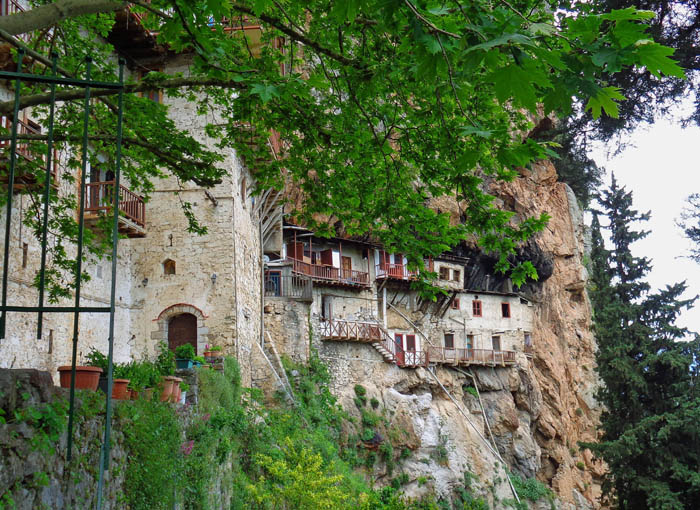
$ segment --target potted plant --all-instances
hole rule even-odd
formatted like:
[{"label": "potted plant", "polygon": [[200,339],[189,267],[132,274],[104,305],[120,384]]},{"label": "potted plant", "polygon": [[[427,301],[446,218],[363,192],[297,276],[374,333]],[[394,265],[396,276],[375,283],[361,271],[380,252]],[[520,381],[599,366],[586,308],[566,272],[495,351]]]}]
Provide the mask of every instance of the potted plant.
[{"label": "potted plant", "polygon": [[[97,390],[102,369],[98,367],[88,366],[76,366],[75,385],[75,389],[88,389],[93,391]],[[60,386],[63,388],[70,388],[72,376],[72,366],[68,365],[69,366],[60,366],[58,369],[60,376]]]},{"label": "potted plant", "polygon": [[219,356],[220,352],[221,352],[222,348],[221,346],[211,345],[213,346],[206,345],[204,354],[205,358],[210,358],[214,357]]},{"label": "potted plant", "polygon": [[127,390],[130,380],[128,377],[130,376],[131,368],[130,364],[115,364],[113,367],[113,374],[112,399],[127,400],[129,395]]},{"label": "potted plant", "polygon": [[177,347],[175,350],[176,362],[176,369],[188,369],[192,367],[193,359],[196,354],[193,344],[187,343]]},{"label": "potted plant", "polygon": [[170,402],[174,403],[178,403],[180,399],[181,391],[181,386],[180,386],[183,381],[184,380],[178,377],[174,377],[173,386],[172,392],[170,398]]},{"label": "potted plant", "polygon": [[185,404],[186,400],[186,394],[190,387],[188,383],[182,382],[180,385],[181,393],[179,403],[181,404]]},{"label": "potted plant", "polygon": [[159,345],[160,351],[155,361],[155,365],[161,377],[160,388],[161,390],[160,401],[166,401],[170,400],[173,391],[173,387],[175,378],[173,377],[175,369],[175,354],[170,350],[165,342],[161,342]]},{"label": "potted plant", "polygon": [[89,353],[84,358],[87,365],[100,368],[101,369],[101,373],[99,377],[98,386],[101,391],[106,394],[107,390],[107,383],[108,361],[107,356],[102,353],[93,347],[92,347]]},{"label": "potted plant", "polygon": [[201,366],[207,362],[203,356],[194,356],[193,361],[193,365],[196,367]]}]

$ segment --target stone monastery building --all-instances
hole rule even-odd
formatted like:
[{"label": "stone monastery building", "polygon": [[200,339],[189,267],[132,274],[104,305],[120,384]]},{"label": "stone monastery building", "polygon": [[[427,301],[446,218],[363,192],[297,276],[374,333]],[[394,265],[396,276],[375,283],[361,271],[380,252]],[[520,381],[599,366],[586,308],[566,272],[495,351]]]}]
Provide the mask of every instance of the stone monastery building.
[{"label": "stone monastery building", "polygon": [[[227,178],[209,190],[187,182],[182,189],[174,177],[159,179],[148,201],[130,191],[128,182],[121,183],[120,232],[127,237],[119,242],[116,309],[115,362],[154,356],[161,341],[173,347],[190,342],[200,355],[207,344],[221,346],[224,354],[239,358],[245,385],[265,385],[269,379],[269,365],[278,364],[281,353],[298,360],[307,360],[312,348],[317,349],[341,384],[346,359],[388,364],[407,369],[434,364],[504,366],[524,363],[531,347],[533,316],[531,303],[505,285],[493,286],[470,277],[475,266],[470,257],[450,253],[424,262],[439,275],[438,285],[446,291],[435,301],[425,299],[410,286],[414,277],[403,255],[385,252],[379,244],[348,239],[322,239],[302,227],[287,222],[277,192],[258,189],[245,163],[230,152],[222,164],[229,170]],[[37,338],[36,314],[8,313],[6,338],[0,340],[0,368],[40,368],[57,376],[57,367],[71,363],[73,314],[45,314],[42,338]],[[17,192],[13,203],[9,269],[8,304],[30,306],[38,302],[38,292],[32,283],[40,265],[41,246],[19,219],[28,206],[25,196]],[[187,55],[164,55],[131,12],[121,13],[109,40],[128,61],[128,73],[135,77],[149,70],[187,74]],[[113,192],[114,171],[107,166],[87,169],[85,226],[90,229],[101,213],[109,211],[103,200]],[[168,105],[173,122],[213,148],[215,143],[204,134],[204,121],[192,103],[155,92],[148,97]],[[108,301],[111,282],[110,260],[87,262],[90,281],[84,284],[81,299],[82,306],[104,306]],[[104,315],[83,313],[79,325],[78,361],[93,348],[107,352],[108,320]],[[209,232],[201,236],[187,232],[187,222],[175,191],[193,205],[193,212]],[[41,127],[30,109],[21,110],[20,133],[41,133]],[[68,154],[58,154],[55,183],[59,193],[69,193],[71,184],[61,178]],[[24,175],[15,182],[16,192],[32,185],[31,176]],[[277,140],[268,140],[273,157],[281,150]],[[13,97],[7,84],[0,91],[3,102]],[[25,146],[17,146],[18,158],[28,157]],[[0,221],[3,236],[7,211],[3,208]],[[253,39],[260,26],[245,26]],[[4,162],[8,161],[9,142],[3,142]],[[13,9],[21,9],[21,2],[4,2]],[[9,127],[12,119],[2,118],[2,127]],[[66,298],[59,305],[68,306],[73,303]]]}]

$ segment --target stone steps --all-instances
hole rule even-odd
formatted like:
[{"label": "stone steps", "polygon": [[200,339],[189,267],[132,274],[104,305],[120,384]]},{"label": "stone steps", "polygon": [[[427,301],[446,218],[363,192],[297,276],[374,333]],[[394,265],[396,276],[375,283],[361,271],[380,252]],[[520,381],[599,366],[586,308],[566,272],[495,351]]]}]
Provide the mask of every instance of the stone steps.
[{"label": "stone steps", "polygon": [[393,354],[384,347],[381,342],[372,342],[372,346],[377,350],[386,362],[390,363],[394,363],[395,360]]}]

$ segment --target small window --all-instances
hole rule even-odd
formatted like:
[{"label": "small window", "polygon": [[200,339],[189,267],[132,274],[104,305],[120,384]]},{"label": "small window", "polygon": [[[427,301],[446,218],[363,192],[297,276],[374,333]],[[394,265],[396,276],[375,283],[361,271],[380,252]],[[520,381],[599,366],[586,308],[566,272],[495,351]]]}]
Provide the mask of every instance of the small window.
[{"label": "small window", "polygon": [[174,260],[168,259],[163,262],[163,273],[166,275],[175,275],[176,273],[176,264]]},{"label": "small window", "polygon": [[482,302],[479,300],[473,300],[472,302],[472,306],[473,316],[476,317],[481,317],[482,315]]},{"label": "small window", "polygon": [[27,243],[23,243],[22,248],[22,268],[26,268],[28,263],[28,245]]},{"label": "small window", "polygon": [[444,347],[447,349],[454,349],[454,334],[452,333],[445,333],[444,336]]},{"label": "small window", "polygon": [[510,304],[508,303],[503,303],[501,304],[502,316],[504,318],[509,318],[511,317],[510,310]]},{"label": "small window", "polygon": [[471,350],[474,348],[474,335],[470,334],[471,335],[467,335],[466,340],[466,349]]},{"label": "small window", "polygon": [[492,349],[495,351],[500,351],[501,349],[501,341],[500,336],[493,336],[492,339]]},{"label": "small window", "polygon": [[458,282],[460,281],[461,275],[461,271],[459,270],[453,270],[452,273],[452,280]]},{"label": "small window", "polygon": [[439,272],[439,279],[442,280],[449,280],[450,274],[450,269],[446,267],[440,267]]},{"label": "small window", "polygon": [[458,298],[454,298],[451,304],[451,308],[457,310],[461,309],[460,308],[460,299]]},{"label": "small window", "polygon": [[532,343],[531,339],[531,335],[529,332],[525,332],[527,333],[524,333],[524,345],[527,347],[531,347]]}]

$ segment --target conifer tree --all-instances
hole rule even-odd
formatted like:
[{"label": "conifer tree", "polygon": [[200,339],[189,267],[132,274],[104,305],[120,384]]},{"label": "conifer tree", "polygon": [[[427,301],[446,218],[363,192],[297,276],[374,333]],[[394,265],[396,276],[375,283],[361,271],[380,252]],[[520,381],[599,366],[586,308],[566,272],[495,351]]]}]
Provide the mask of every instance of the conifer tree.
[{"label": "conifer tree", "polygon": [[606,500],[620,510],[676,510],[700,508],[700,395],[697,388],[698,367],[696,361],[700,353],[700,336],[687,341],[688,331],[674,324],[682,310],[691,306],[696,299],[680,299],[687,286],[680,282],[653,293],[643,279],[651,268],[649,259],[632,255],[631,245],[649,232],[635,230],[633,223],[648,220],[649,214],[632,210],[632,194],[616,184],[614,176],[610,187],[597,198],[608,220],[612,250],[605,248],[597,213],[592,225],[591,299],[594,307],[596,336],[598,341],[597,370],[604,384],[596,395],[605,408],[601,418],[602,437],[598,443],[585,445],[608,464],[609,470],[602,486]]}]

